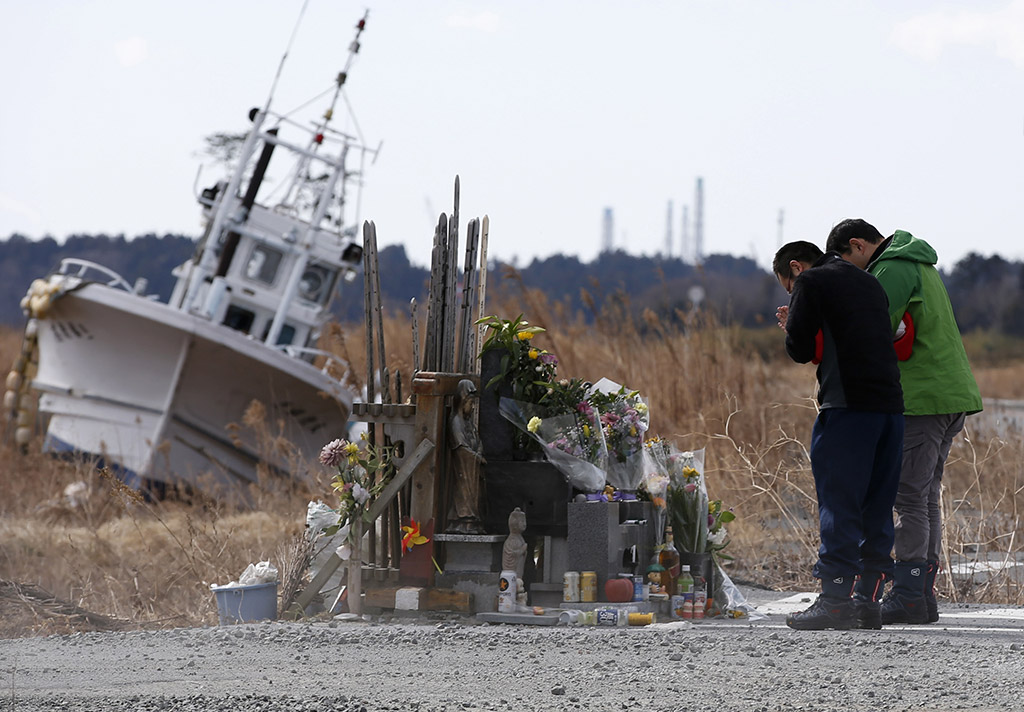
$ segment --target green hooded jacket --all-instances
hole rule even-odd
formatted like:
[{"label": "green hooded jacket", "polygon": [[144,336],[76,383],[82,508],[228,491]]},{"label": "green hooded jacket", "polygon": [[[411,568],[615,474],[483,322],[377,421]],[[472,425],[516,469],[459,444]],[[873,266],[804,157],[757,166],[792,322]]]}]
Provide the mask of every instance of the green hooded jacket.
[{"label": "green hooded jacket", "polygon": [[877,249],[866,268],[881,282],[888,297],[891,322],[895,332],[905,312],[909,312],[914,324],[915,333],[912,353],[908,359],[899,362],[905,405],[904,415],[932,415],[964,412],[969,414],[981,411],[983,406],[979,390],[970,368],[948,295],[936,268],[937,254],[930,245],[907,232],[898,230]]}]

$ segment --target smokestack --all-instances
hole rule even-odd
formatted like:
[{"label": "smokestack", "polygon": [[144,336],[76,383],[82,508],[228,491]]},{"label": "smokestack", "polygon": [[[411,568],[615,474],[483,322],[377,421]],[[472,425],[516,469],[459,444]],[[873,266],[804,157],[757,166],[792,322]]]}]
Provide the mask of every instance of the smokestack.
[{"label": "smokestack", "polygon": [[664,254],[665,258],[671,258],[672,254],[673,240],[673,202],[669,199],[667,207],[666,232]]},{"label": "smokestack", "polygon": [[681,234],[680,256],[685,261],[690,258],[689,232],[688,211],[688,206],[684,205],[682,207]]},{"label": "smokestack", "polygon": [[702,264],[704,256],[703,235],[703,179],[699,176],[696,181],[695,212],[695,264]]},{"label": "smokestack", "polygon": [[609,207],[604,208],[603,220],[602,243],[602,252],[611,252],[613,249],[613,209]]}]

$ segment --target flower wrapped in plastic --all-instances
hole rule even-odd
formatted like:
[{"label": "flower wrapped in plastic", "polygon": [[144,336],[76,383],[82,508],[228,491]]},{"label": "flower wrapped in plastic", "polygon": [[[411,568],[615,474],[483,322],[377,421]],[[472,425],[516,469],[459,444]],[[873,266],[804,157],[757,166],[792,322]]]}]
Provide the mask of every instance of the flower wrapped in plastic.
[{"label": "flower wrapped in plastic", "polygon": [[640,396],[638,391],[632,391],[607,379],[601,379],[591,390],[588,400],[598,410],[608,454],[607,483],[618,490],[634,492],[639,488],[644,474],[643,446],[645,433],[648,429],[650,420],[648,405]]},{"label": "flower wrapped in plastic", "polygon": [[681,551],[693,553],[702,553],[706,551],[709,531],[708,520],[708,498],[703,475],[704,450],[682,452],[671,448],[665,460],[669,476],[667,495],[668,509],[676,546]]},{"label": "flower wrapped in plastic", "polygon": [[566,478],[573,487],[584,492],[599,492],[604,486],[607,455],[602,432],[596,413],[586,401],[578,403],[576,408],[568,412],[556,410],[507,398],[501,398],[499,404],[501,414],[540,445],[546,457]]},{"label": "flower wrapped in plastic", "polygon": [[671,453],[671,444],[656,436],[645,441],[644,448],[644,469],[640,487],[641,491],[645,493],[653,506],[652,511],[656,544],[660,545],[663,543],[667,513],[667,493],[669,482],[668,458]]}]

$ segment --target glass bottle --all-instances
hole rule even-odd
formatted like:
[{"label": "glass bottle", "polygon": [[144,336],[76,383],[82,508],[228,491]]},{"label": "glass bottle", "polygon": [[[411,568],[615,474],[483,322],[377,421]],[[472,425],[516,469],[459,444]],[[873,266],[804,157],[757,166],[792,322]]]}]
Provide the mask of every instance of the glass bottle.
[{"label": "glass bottle", "polygon": [[665,591],[670,597],[676,594],[677,581],[680,571],[680,558],[678,550],[674,547],[673,535],[671,527],[666,528],[665,543],[659,554],[659,563],[664,567],[663,580]]}]

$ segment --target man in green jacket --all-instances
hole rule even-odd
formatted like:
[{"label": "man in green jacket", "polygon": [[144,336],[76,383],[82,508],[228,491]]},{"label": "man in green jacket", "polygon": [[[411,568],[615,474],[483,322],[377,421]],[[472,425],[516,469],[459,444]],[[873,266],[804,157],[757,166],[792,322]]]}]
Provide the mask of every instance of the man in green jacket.
[{"label": "man in green jacket", "polygon": [[899,489],[895,504],[897,516],[894,547],[895,563],[893,588],[881,602],[881,623],[930,623],[939,620],[934,587],[941,545],[940,482],[953,439],[963,428],[966,415],[982,411],[982,401],[966,355],[946,289],[936,268],[937,254],[929,244],[902,230],[884,239],[877,229],[862,219],[847,219],[837,224],[828,235],[826,249],[840,253],[843,258],[875,275],[888,295],[890,317],[896,340],[905,406],[905,437]]}]

